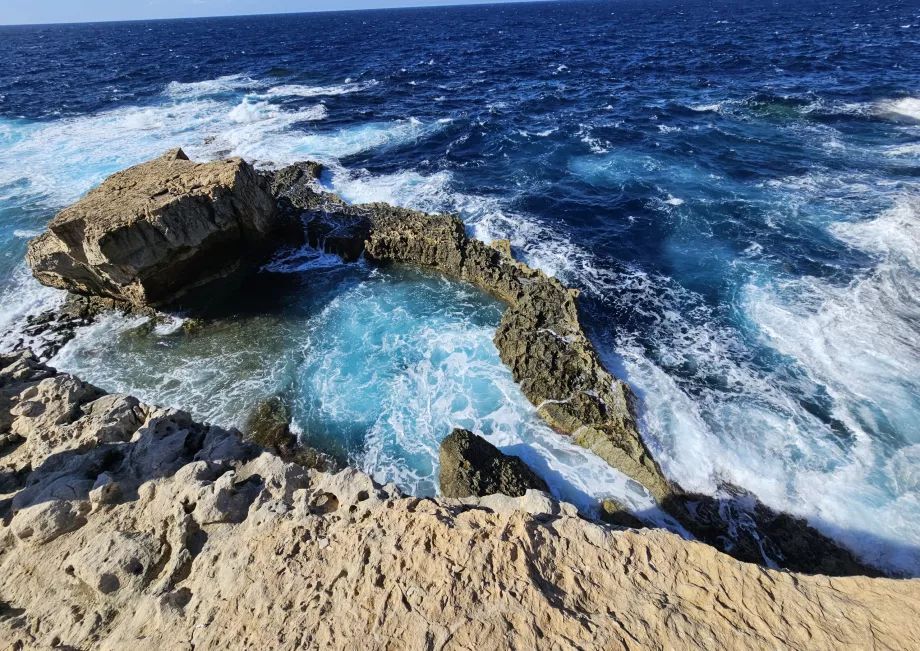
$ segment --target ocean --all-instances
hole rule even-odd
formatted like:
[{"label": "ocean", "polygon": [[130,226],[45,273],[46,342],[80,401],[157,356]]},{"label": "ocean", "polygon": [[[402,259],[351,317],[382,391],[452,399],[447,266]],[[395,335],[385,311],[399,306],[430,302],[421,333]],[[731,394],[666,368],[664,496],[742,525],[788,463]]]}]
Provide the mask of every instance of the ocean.
[{"label": "ocean", "polygon": [[[457,212],[476,238],[509,238],[518,257],[581,290],[582,320],[607,367],[632,385],[640,399],[642,434],[667,474],[689,489],[712,494],[739,485],[773,507],[802,517],[867,561],[899,574],[920,576],[920,4],[913,2],[565,2],[79,25],[0,27],[0,349],[14,345],[26,317],[63,299],[31,278],[23,259],[27,243],[56,213],[112,173],[181,145],[195,161],[238,155],[266,169],[310,158],[327,164],[322,183],[349,202],[382,201],[423,210]],[[503,305],[470,286],[409,268],[380,269],[306,249],[280,252],[259,274],[257,291],[237,296],[202,329],[184,328],[182,315],[156,325],[111,315],[82,330],[50,363],[105,388],[183,409],[219,425],[241,426],[257,401],[278,393],[292,406],[295,427],[305,441],[419,496],[437,494],[437,444],[455,426],[469,427],[532,465],[559,495],[589,512],[607,495],[647,511],[654,501],[625,477],[544,425],[514,384],[491,342]]]}]

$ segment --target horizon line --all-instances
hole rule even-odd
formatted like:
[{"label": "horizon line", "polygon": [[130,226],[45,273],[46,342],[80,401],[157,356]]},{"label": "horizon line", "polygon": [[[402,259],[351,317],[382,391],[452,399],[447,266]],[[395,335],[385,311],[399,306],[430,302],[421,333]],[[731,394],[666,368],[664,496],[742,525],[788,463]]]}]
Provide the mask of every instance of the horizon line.
[{"label": "horizon line", "polygon": [[604,2],[616,0],[494,0],[487,2],[478,2],[461,0],[457,2],[447,2],[436,4],[414,5],[403,5],[397,4],[380,7],[358,7],[354,8],[286,11],[280,11],[268,13],[256,13],[209,15],[177,17],[125,19],[73,21],[69,22],[7,23],[0,23],[0,29],[7,27],[44,27],[82,25],[159,22],[235,18],[258,18],[262,17],[365,12],[397,10],[397,9],[412,10],[438,9],[454,7],[488,7],[517,4],[540,4],[586,2]]}]

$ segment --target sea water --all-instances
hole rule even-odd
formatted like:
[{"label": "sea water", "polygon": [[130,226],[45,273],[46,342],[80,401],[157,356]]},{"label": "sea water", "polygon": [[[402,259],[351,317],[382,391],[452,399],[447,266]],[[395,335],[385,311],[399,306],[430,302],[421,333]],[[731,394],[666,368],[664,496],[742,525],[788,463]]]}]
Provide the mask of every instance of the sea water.
[{"label": "sea water", "polygon": [[[62,300],[30,279],[22,261],[26,243],[59,210],[111,173],[180,145],[197,161],[237,154],[265,169],[312,157],[328,164],[322,183],[348,201],[385,201],[424,210],[458,212],[474,237],[511,239],[516,255],[581,290],[582,320],[606,365],[633,386],[640,399],[641,433],[668,475],[690,489],[716,494],[725,482],[744,487],[775,508],[799,515],[867,560],[897,572],[920,575],[920,325],[920,9],[912,3],[687,3],[626,1],[558,3],[0,29],[0,329],[11,346],[24,316]],[[650,503],[626,478],[544,426],[513,383],[490,340],[503,306],[468,286],[411,270],[342,264],[311,250],[284,253],[259,275],[259,297],[245,296],[202,329],[108,317],[81,332],[52,362],[112,391],[130,391],[150,401],[178,406],[216,423],[240,426],[256,401],[277,393],[289,400],[302,437],[418,495],[437,493],[437,444],[455,425],[471,428],[532,464],[558,494],[590,511],[601,496],[619,496],[641,511]]]}]

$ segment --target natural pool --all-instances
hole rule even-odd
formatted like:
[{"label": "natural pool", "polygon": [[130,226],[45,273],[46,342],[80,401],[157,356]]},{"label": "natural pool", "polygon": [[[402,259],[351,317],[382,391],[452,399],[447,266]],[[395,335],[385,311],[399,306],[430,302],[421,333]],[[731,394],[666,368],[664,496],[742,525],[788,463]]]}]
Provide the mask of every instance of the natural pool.
[{"label": "natural pool", "polygon": [[375,268],[363,262],[343,265],[337,258],[306,249],[285,255],[267,266],[253,285],[238,294],[257,298],[205,314],[204,323],[179,318],[155,325],[145,319],[111,315],[86,328],[52,360],[52,364],[111,391],[130,392],[146,400],[178,407],[216,424],[242,426],[255,404],[269,396],[280,395],[291,406],[294,428],[308,444],[364,470],[382,482],[394,482],[407,492],[421,496],[438,494],[438,444],[455,427],[465,427],[484,436],[507,453],[518,455],[546,479],[554,493],[590,513],[600,498],[613,496],[640,511],[656,512],[653,501],[640,486],[545,425],[515,384],[491,340],[505,305],[468,284],[444,278],[436,273],[401,267]]}]

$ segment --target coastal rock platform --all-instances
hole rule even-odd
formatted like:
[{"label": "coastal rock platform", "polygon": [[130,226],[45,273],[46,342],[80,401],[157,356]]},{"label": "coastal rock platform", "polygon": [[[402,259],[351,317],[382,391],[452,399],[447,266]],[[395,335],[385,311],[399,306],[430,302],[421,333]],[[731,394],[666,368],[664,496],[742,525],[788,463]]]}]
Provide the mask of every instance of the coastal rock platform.
[{"label": "coastal rock platform", "polygon": [[[321,187],[322,165],[304,162],[273,172],[257,172],[238,159],[202,164],[192,163],[177,149],[160,158],[115,175],[52,221],[48,232],[32,241],[28,260],[40,282],[111,300],[116,296],[133,310],[149,309],[218,279],[252,259],[251,250],[275,244],[304,242],[351,261],[363,255],[374,264],[405,264],[428,268],[473,284],[508,303],[494,337],[496,348],[526,397],[550,426],[591,451],[647,490],[686,532],[745,562],[833,576],[880,574],[804,521],[775,511],[734,486],[717,497],[689,493],[665,475],[638,429],[638,403],[627,383],[607,371],[579,322],[578,291],[514,258],[509,241],[500,240],[487,244],[469,236],[457,215],[431,214],[381,203],[349,204]],[[126,282],[112,289],[113,268],[120,274],[126,269],[107,258],[39,256],[61,238],[82,242],[83,252],[111,244],[114,258],[124,253],[132,260],[144,250],[145,237],[135,238],[136,233],[161,232],[165,217],[175,232],[205,232],[210,221],[199,217],[213,213],[237,216],[213,222],[231,226],[201,239],[199,248],[180,246],[201,274],[177,274],[170,249],[151,245],[160,257],[146,268],[131,267]],[[252,247],[217,246],[218,259],[210,255],[209,241],[223,242],[227,233]],[[149,216],[125,218],[123,202]],[[608,502],[603,511],[614,521],[634,521],[617,515]],[[272,237],[289,232],[296,223],[300,236]],[[126,184],[133,188],[126,200],[118,190]]]},{"label": "coastal rock platform", "polygon": [[779,572],[734,560],[711,547],[662,531],[633,531],[584,520],[573,507],[532,489],[519,498],[497,495],[460,501],[409,498],[351,468],[332,475],[290,463],[224,429],[196,422],[183,412],[151,406],[125,395],[108,395],[72,376],[55,372],[27,353],[0,357],[0,386],[13,393],[0,472],[0,647],[15,649],[499,649],[849,649],[907,649],[920,647],[920,581],[860,577],[836,578]]}]

